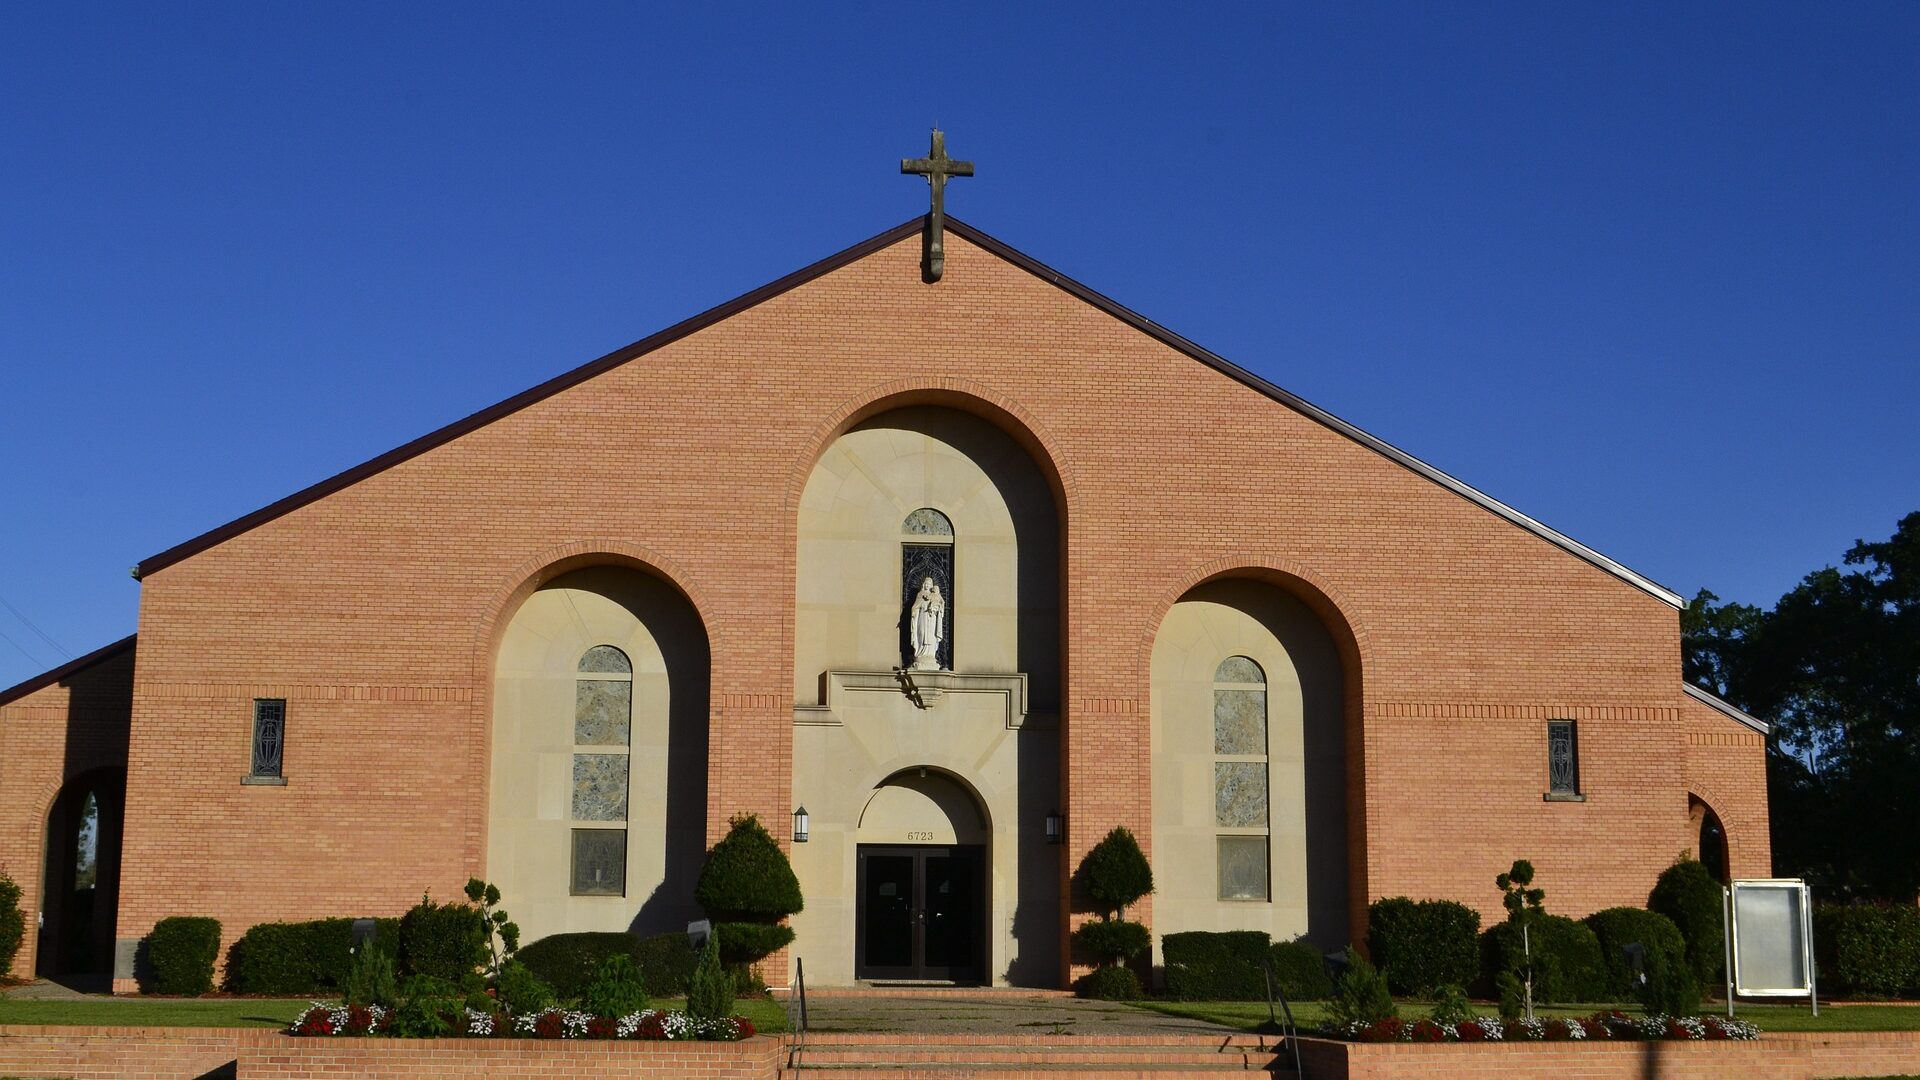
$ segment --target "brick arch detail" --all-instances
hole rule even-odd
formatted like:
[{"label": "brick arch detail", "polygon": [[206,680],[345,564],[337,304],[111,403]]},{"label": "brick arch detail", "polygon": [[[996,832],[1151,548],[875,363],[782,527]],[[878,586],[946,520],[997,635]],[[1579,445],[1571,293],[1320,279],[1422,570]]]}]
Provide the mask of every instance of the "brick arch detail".
[{"label": "brick arch detail", "polygon": [[1034,460],[1052,488],[1063,520],[1070,520],[1077,496],[1072,463],[1058,440],[1015,399],[979,382],[947,377],[905,377],[872,386],[842,402],[811,431],[790,475],[787,499],[788,519],[797,518],[800,500],[812,471],[833,440],[863,420],[899,408],[925,405],[951,407],[981,417],[1010,434]]},{"label": "brick arch detail", "polygon": [[[708,637],[709,671],[717,671],[721,621],[715,615],[710,594],[682,565],[652,549],[626,540],[597,538],[578,540],[545,548],[529,556],[510,572],[476,615],[472,668],[470,718],[477,731],[468,774],[489,779],[478,787],[466,857],[476,875],[484,865],[487,842],[491,758],[493,661],[510,615],[539,587],[568,572],[594,566],[619,566],[656,576],[680,592],[694,610]],[[714,691],[710,690],[709,715],[715,709]]]},{"label": "brick arch detail", "polygon": [[[1684,785],[1688,800],[1697,800],[1720,821],[1725,836],[1728,853],[1729,870],[1736,861],[1736,853],[1741,852],[1750,844],[1752,835],[1759,827],[1748,815],[1734,811],[1742,805],[1739,801],[1726,797],[1710,786],[1690,778]],[[1689,849],[1697,848],[1698,839],[1689,827]],[[1684,818],[1691,826],[1691,815],[1689,811]],[[1694,849],[1693,856],[1697,860],[1701,853]]]},{"label": "brick arch detail", "polygon": [[1197,586],[1216,580],[1239,578],[1263,582],[1293,594],[1320,618],[1339,652],[1342,663],[1345,731],[1348,903],[1349,932],[1352,941],[1364,941],[1370,900],[1369,833],[1365,723],[1365,685],[1373,669],[1371,636],[1353,601],[1325,576],[1291,558],[1275,552],[1245,551],[1225,555],[1185,571],[1162,592],[1140,628],[1135,691],[1140,713],[1150,718],[1152,648],[1162,622],[1180,598]]}]

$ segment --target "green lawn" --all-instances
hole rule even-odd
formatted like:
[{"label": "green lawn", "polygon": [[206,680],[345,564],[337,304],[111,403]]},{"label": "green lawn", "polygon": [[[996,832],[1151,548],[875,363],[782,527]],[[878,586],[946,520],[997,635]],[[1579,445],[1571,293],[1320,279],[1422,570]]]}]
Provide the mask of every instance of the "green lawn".
[{"label": "green lawn", "polygon": [[[285,1027],[310,1003],[305,999],[251,999],[213,998],[201,999],[147,998],[66,1000],[15,1000],[0,996],[0,1024],[100,1026]],[[736,1002],[736,1013],[747,1017],[760,1032],[779,1032],[787,1030],[783,1005],[767,997],[743,997]],[[655,1001],[656,1008],[678,1009],[684,1007],[684,998]]]},{"label": "green lawn", "polygon": [[[1920,1006],[1853,1005],[1822,1008],[1819,1017],[1813,1017],[1806,1006],[1764,1005],[1739,1005],[1735,1017],[1755,1022],[1763,1031],[1839,1031],[1920,1030]],[[1261,1002],[1186,1002],[1147,1000],[1132,1004],[1158,1012],[1203,1020],[1245,1030],[1255,1030],[1267,1022],[1267,1006]],[[1293,1018],[1300,1029],[1310,1032],[1328,1018],[1323,1002],[1293,1002]],[[1535,1012],[1542,1017],[1586,1016],[1600,1010],[1618,1007],[1630,1014],[1638,1014],[1638,1006],[1595,1005],[1540,1007]],[[1426,1016],[1430,1007],[1424,1003],[1400,1002],[1401,1016],[1413,1019]],[[1722,1016],[1725,1010],[1706,1010]],[[1482,1010],[1492,1015],[1490,1004]]]}]

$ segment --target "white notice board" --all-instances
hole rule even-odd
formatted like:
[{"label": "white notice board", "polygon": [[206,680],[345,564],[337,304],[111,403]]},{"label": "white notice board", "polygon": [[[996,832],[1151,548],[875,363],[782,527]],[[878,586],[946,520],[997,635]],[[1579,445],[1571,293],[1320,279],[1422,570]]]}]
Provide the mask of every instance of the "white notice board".
[{"label": "white notice board", "polygon": [[1753,879],[1733,881],[1729,892],[1730,977],[1736,995],[1752,997],[1811,997],[1814,990],[1814,965],[1812,952],[1810,891],[1802,879]]}]

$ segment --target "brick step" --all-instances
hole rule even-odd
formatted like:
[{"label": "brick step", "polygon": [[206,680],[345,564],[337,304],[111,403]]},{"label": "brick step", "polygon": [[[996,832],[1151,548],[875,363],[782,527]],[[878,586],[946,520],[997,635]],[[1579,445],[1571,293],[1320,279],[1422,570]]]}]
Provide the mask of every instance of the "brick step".
[{"label": "brick step", "polygon": [[807,1068],[930,1064],[939,1065],[957,1061],[985,1065],[1089,1065],[1134,1067],[1140,1065],[1182,1065],[1231,1068],[1238,1070],[1269,1068],[1282,1058],[1275,1050],[1235,1050],[1226,1052],[1170,1047],[1080,1048],[1001,1047],[928,1045],[907,1047],[804,1047],[799,1054],[800,1063]]},{"label": "brick step", "polygon": [[1199,1034],[1177,1033],[1134,1034],[1022,1033],[995,1032],[975,1034],[955,1033],[924,1034],[812,1031],[804,1036],[805,1047],[908,1046],[1030,1046],[1087,1049],[1170,1046],[1174,1047],[1211,1050],[1276,1050],[1284,1044],[1279,1037],[1248,1034]]},{"label": "brick step", "polygon": [[949,1061],[938,1065],[916,1065],[904,1068],[888,1065],[848,1066],[780,1068],[780,1080],[944,1080],[950,1076],[967,1076],[976,1080],[1017,1080],[1022,1076],[1070,1076],[1076,1080],[1157,1080],[1162,1076],[1185,1076],[1257,1072],[1281,1078],[1295,1078],[1292,1068],[1245,1068],[1228,1065],[1029,1065],[980,1065],[971,1061]]}]

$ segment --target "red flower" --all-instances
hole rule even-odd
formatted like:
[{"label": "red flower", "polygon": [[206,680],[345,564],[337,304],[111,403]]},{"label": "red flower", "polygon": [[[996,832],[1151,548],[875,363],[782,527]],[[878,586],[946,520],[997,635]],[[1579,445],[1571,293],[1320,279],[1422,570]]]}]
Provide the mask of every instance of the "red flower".
[{"label": "red flower", "polygon": [[1689,1039],[1690,1035],[1686,1028],[1679,1023],[1677,1019],[1669,1019],[1667,1025],[1667,1037],[1677,1039]]},{"label": "red flower", "polygon": [[594,1017],[587,1022],[587,1033],[588,1037],[597,1039],[612,1038],[616,1037],[616,1020],[600,1017]]},{"label": "red flower", "polygon": [[1359,1040],[1369,1042],[1384,1042],[1397,1040],[1404,1025],[1403,1021],[1398,1018],[1388,1018],[1376,1022],[1363,1029]]},{"label": "red flower", "polygon": [[1445,1039],[1444,1029],[1437,1023],[1429,1019],[1422,1019],[1415,1022],[1410,1029],[1411,1040],[1417,1042],[1439,1042]]},{"label": "red flower", "polygon": [[1570,1038],[1569,1026],[1566,1022],[1558,1019],[1550,1019],[1544,1025],[1543,1037],[1547,1040],[1556,1041],[1566,1040]]},{"label": "red flower", "polygon": [[298,1034],[305,1036],[325,1036],[334,1034],[334,1028],[327,1008],[316,1007],[307,1011],[300,1019],[297,1029]]},{"label": "red flower", "polygon": [[737,1038],[742,1039],[753,1037],[756,1033],[756,1029],[750,1020],[743,1016],[737,1016],[733,1018],[737,1028]]},{"label": "red flower", "polygon": [[649,1012],[642,1017],[637,1029],[636,1036],[641,1039],[654,1040],[664,1039],[666,1033],[661,1015],[657,1012]]},{"label": "red flower", "polygon": [[562,1015],[557,1011],[548,1011],[540,1016],[537,1020],[534,1029],[534,1033],[537,1038],[550,1039],[558,1039],[564,1036],[564,1023]]},{"label": "red flower", "polygon": [[1456,1031],[1460,1040],[1464,1042],[1476,1042],[1485,1041],[1487,1036],[1486,1030],[1477,1022],[1469,1020],[1462,1022],[1456,1026]]},{"label": "red flower", "polygon": [[1576,1021],[1590,1038],[1605,1038],[1610,1036],[1610,1030],[1604,1022],[1597,1017],[1580,1019]]},{"label": "red flower", "polygon": [[347,1011],[346,1029],[349,1033],[358,1034],[364,1034],[373,1028],[374,1018],[372,1011],[364,1006],[350,1006]]}]

